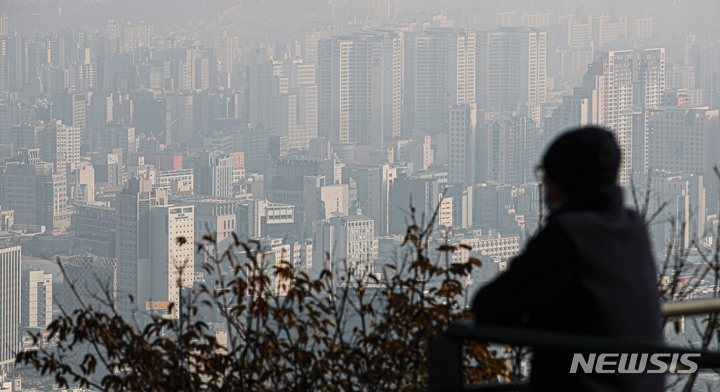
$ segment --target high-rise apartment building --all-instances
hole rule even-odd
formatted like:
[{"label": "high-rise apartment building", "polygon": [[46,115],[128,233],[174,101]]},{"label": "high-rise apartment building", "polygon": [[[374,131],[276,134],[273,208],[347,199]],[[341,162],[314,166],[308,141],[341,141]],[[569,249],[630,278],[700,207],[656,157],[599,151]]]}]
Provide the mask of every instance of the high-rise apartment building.
[{"label": "high-rise apartment building", "polygon": [[443,133],[448,129],[449,107],[456,105],[468,105],[476,102],[476,33],[463,29],[448,29],[434,28],[418,32],[406,33],[404,45],[403,128],[408,135],[415,130],[426,133]]},{"label": "high-rise apartment building", "polygon": [[154,34],[154,26],[143,23],[137,23],[127,22],[124,24],[117,23],[113,20],[109,20],[106,26],[106,34],[110,43],[110,51],[113,53],[131,53],[138,47],[149,47]]},{"label": "high-rise apartment building", "polygon": [[401,39],[395,32],[377,32],[361,33],[319,41],[318,81],[319,136],[328,139],[335,145],[350,143],[369,146],[373,149],[380,149],[385,138],[391,138],[399,135],[401,123],[401,85],[402,67]]},{"label": "high-rise apartment building", "polygon": [[599,16],[594,18],[593,25],[594,41],[601,47],[605,47],[623,40],[627,40],[628,36],[627,16],[620,16],[612,19],[608,16]]},{"label": "high-rise apartment building", "polygon": [[[150,298],[150,287],[151,266],[150,262],[151,248],[151,209],[168,205],[168,193],[166,189],[154,189],[150,180],[131,178],[126,187],[117,197],[116,206],[116,252],[118,276],[118,308],[121,314],[128,315],[139,307],[144,309],[144,302]],[[129,296],[133,296],[135,303],[130,303]]]},{"label": "high-rise apartment building", "polygon": [[634,24],[634,39],[638,41],[646,41],[652,39],[653,35],[653,17],[644,17],[635,19]]},{"label": "high-rise apartment building", "polygon": [[454,106],[450,108],[449,119],[448,146],[448,182],[452,183],[468,185],[474,185],[476,181],[476,161],[477,157],[476,142],[477,112],[473,106],[465,105],[463,106]]},{"label": "high-rise apartment building", "polygon": [[665,60],[664,49],[648,49],[596,52],[595,60],[589,67],[584,79],[583,87],[578,89],[575,94],[589,99],[588,110],[584,111],[586,117],[582,122],[601,125],[608,128],[614,133],[622,151],[622,159],[619,178],[619,183],[623,186],[628,185],[632,171],[647,172],[647,110],[659,107],[662,103],[665,86]]},{"label": "high-rise apartment building", "polygon": [[533,105],[546,102],[547,96],[547,36],[545,32],[530,28],[517,28],[504,27],[491,31],[486,31],[479,33],[477,43],[476,92],[478,96],[478,107],[507,111],[516,111],[519,104],[529,104]]},{"label": "high-rise apartment building", "polygon": [[21,285],[21,247],[18,246],[0,249],[0,372],[10,369],[14,365],[16,354],[21,348],[21,328],[22,306]]},{"label": "high-rise apartment building", "polygon": [[0,16],[0,36],[3,36],[8,35],[9,29],[8,18],[4,12]]},{"label": "high-rise apartment building", "polygon": [[78,168],[80,162],[81,130],[79,127],[62,124],[59,120],[45,127],[44,147],[41,151],[41,158],[47,162],[53,163],[55,168],[55,173],[69,173]]},{"label": "high-rise apartment building", "polygon": [[634,110],[632,136],[633,159],[632,164],[633,172],[648,173],[648,110],[657,109],[663,105],[666,83],[665,60],[665,48],[660,48],[636,50],[633,72],[633,104]]},{"label": "high-rise apartment building", "polygon": [[6,87],[11,91],[23,91],[28,85],[29,61],[29,46],[27,38],[15,32],[14,34],[9,36],[7,41],[6,58],[7,67],[5,72],[7,81]]}]

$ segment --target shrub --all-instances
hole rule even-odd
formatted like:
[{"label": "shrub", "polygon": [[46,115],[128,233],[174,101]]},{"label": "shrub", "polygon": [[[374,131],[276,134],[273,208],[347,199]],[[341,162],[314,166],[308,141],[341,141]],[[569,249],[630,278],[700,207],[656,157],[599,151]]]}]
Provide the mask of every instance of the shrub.
[{"label": "shrub", "polygon": [[[102,390],[157,391],[226,390],[355,391],[424,390],[427,382],[426,350],[428,346],[442,331],[445,325],[471,316],[465,305],[467,298],[465,278],[482,263],[476,259],[453,265],[445,255],[458,249],[448,244],[439,245],[441,257],[435,261],[427,257],[433,225],[422,229],[413,223],[408,229],[396,266],[385,266],[385,278],[353,281],[350,275],[337,277],[328,269],[315,278],[284,261],[274,266],[263,265],[260,244],[252,241],[242,243],[235,234],[230,247],[220,254],[213,236],[203,237],[213,247],[198,245],[198,251],[207,253],[209,261],[203,266],[207,274],[218,277],[212,286],[204,286],[183,295],[178,308],[168,310],[178,318],[149,314],[143,316],[146,322],[128,321],[112,307],[106,313],[85,304],[78,291],[74,290],[83,306],[51,322],[49,336],[33,335],[37,348],[17,354],[17,364],[30,364],[43,374],[52,375],[61,387],[78,386]],[[466,345],[466,377],[468,382],[487,382],[508,376],[505,361],[488,344]],[[226,339],[219,339],[211,324],[204,321],[199,314],[209,309],[217,309],[225,325]],[[55,346],[43,345],[43,338]]]}]

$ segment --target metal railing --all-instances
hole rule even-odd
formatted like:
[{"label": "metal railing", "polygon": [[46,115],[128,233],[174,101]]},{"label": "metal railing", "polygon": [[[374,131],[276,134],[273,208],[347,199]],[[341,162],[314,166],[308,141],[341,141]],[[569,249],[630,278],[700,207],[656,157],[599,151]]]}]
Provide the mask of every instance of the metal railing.
[{"label": "metal railing", "polygon": [[[697,354],[698,358],[693,358],[699,369],[720,368],[720,352],[693,350],[645,342],[593,336],[578,335],[499,326],[481,325],[469,321],[451,324],[437,340],[430,345],[428,353],[429,385],[430,392],[449,391],[482,391],[486,392],[505,391],[529,391],[529,383],[525,381],[500,384],[493,384],[470,386],[464,386],[462,382],[463,340],[498,343],[512,345],[573,350],[577,352],[601,352],[651,354],[657,353],[680,354]],[[662,312],[664,317],[720,312],[720,299],[707,299],[672,303],[667,303],[662,306]]]}]

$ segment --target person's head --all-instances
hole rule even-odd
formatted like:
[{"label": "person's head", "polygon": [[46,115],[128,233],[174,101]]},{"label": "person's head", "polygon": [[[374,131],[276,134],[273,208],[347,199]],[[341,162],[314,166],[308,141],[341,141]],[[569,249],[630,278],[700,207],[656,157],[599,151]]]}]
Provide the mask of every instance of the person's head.
[{"label": "person's head", "polygon": [[621,158],[621,152],[613,134],[604,128],[593,126],[587,126],[568,131],[556,138],[546,151],[542,161],[544,197],[549,209],[554,210],[568,201],[573,199],[590,197],[609,185],[616,184]]}]

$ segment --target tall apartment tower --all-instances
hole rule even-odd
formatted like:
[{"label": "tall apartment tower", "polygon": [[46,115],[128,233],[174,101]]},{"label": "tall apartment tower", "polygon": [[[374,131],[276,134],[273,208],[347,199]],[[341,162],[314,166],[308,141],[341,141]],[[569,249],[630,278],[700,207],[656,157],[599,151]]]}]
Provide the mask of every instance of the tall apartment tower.
[{"label": "tall apartment tower", "polygon": [[[151,266],[150,262],[151,248],[151,209],[168,205],[168,191],[164,189],[154,189],[149,180],[133,178],[128,181],[127,187],[117,196],[116,217],[117,296],[118,308],[122,315],[130,315],[138,308],[144,308],[144,302],[150,298],[150,286]],[[133,296],[135,303],[130,303],[128,295]]]},{"label": "tall apartment tower", "polygon": [[477,43],[476,92],[478,96],[478,107],[506,111],[512,111],[517,110],[518,104],[528,104],[533,105],[544,103],[547,97],[547,33],[531,28],[507,27],[501,27],[497,29],[479,33]]},{"label": "tall apartment tower", "polygon": [[320,41],[318,53],[318,129],[319,136],[328,139],[335,145],[350,143],[369,146],[373,149],[380,149],[384,139],[400,135],[402,95],[401,84],[402,67],[401,38],[394,32],[367,32]]},{"label": "tall apartment tower", "polygon": [[577,90],[575,95],[579,95],[589,99],[589,106],[584,111],[582,122],[596,124],[609,128],[615,135],[622,151],[622,159],[619,180],[621,186],[629,185],[633,171],[643,173],[648,171],[648,111],[659,108],[662,104],[665,87],[665,55],[663,47],[658,49],[647,49],[597,52],[593,63],[589,65],[587,73],[584,78],[583,87]]},{"label": "tall apartment tower", "polygon": [[443,133],[448,129],[449,107],[457,105],[468,105],[476,103],[476,33],[463,29],[442,29],[438,28],[405,34],[404,69],[403,128],[408,135],[416,130],[425,133]]},{"label": "tall apartment tower", "polygon": [[633,160],[632,165],[633,172],[642,173],[647,173],[649,168],[648,163],[648,141],[649,135],[648,124],[649,116],[648,111],[663,107],[663,101],[666,84],[665,73],[665,48],[653,48],[651,49],[641,49],[635,51],[635,60],[633,64],[633,101],[634,111],[632,137]]},{"label": "tall apartment tower", "polygon": [[584,91],[590,98],[590,108],[587,114],[589,118],[588,123],[597,124],[609,128],[614,134],[620,147],[622,155],[619,177],[619,185],[625,186],[629,185],[632,171],[633,156],[632,141],[633,111],[633,65],[636,53],[630,49],[621,51],[597,52],[593,63],[589,65],[587,73],[584,78]]},{"label": "tall apartment tower", "polygon": [[13,35],[8,36],[6,54],[6,76],[7,82],[6,87],[11,91],[23,91],[28,85],[29,63],[29,46],[27,38],[15,32]]},{"label": "tall apartment tower", "polygon": [[0,373],[10,369],[14,365],[15,357],[21,346],[21,295],[21,247],[18,246],[0,249]]},{"label": "tall apartment tower", "polygon": [[[168,301],[175,304],[173,312],[175,316],[179,315],[179,302],[182,288],[191,288],[194,280],[194,251],[195,247],[194,236],[194,206],[181,205],[183,206],[166,206],[154,208],[151,212],[151,230],[150,234],[151,246],[151,283],[152,289],[150,295],[151,301]],[[178,238],[185,238],[179,242]]]},{"label": "tall apartment tower", "polygon": [[40,270],[24,270],[22,273],[22,295],[23,301],[22,324],[24,328],[37,329],[46,329],[52,320],[53,291],[52,280],[52,275]]},{"label": "tall apartment tower", "polygon": [[0,17],[0,36],[3,36],[8,35],[9,29],[8,17],[7,17],[5,12],[4,11]]},{"label": "tall apartment tower", "polygon": [[69,173],[78,168],[80,162],[81,132],[81,127],[62,124],[59,120],[45,127],[44,147],[42,150],[41,158],[46,161],[54,164],[56,173]]},{"label": "tall apartment tower", "polygon": [[477,110],[472,106],[464,105],[450,107],[449,120],[448,145],[448,182],[452,183],[468,185],[474,185],[476,181],[476,140]]},{"label": "tall apartment tower", "polygon": [[194,166],[194,190],[195,194],[208,196],[216,198],[233,198],[233,157],[225,153],[219,152],[205,152],[200,155],[198,163]]}]

